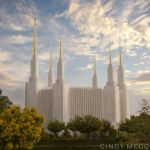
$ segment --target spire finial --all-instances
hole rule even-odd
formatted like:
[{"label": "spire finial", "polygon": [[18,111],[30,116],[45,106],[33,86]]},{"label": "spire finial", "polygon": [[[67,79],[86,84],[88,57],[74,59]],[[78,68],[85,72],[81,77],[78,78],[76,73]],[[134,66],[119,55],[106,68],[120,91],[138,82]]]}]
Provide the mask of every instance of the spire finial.
[{"label": "spire finial", "polygon": [[109,44],[109,48],[110,60],[110,64],[112,64],[112,55],[110,46],[110,42]]},{"label": "spire finial", "polygon": [[94,55],[94,74],[96,74],[96,60]]},{"label": "spire finial", "polygon": [[35,57],[37,53],[36,48],[36,18],[34,18],[34,55]]},{"label": "spire finial", "polygon": [[50,50],[50,69],[52,72],[52,47]]},{"label": "spire finial", "polygon": [[121,41],[119,41],[120,54],[120,66],[122,66],[122,52],[121,45]]},{"label": "spire finial", "polygon": [[62,39],[60,34],[60,59],[62,59]]}]

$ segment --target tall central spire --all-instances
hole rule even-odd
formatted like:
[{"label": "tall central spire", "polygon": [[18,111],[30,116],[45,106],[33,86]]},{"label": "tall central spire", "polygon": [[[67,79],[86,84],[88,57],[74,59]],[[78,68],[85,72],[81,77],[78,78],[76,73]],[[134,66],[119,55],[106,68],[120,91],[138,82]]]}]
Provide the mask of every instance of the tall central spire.
[{"label": "tall central spire", "polygon": [[108,63],[112,64],[112,55],[110,45],[109,43],[109,50],[110,58],[110,62]]},{"label": "tall central spire", "polygon": [[36,46],[36,18],[34,18],[34,55],[35,57],[37,53]]},{"label": "tall central spire", "polygon": [[119,41],[120,54],[120,66],[122,66],[122,51],[121,46],[121,42]]},{"label": "tall central spire", "polygon": [[97,88],[98,84],[97,80],[96,67],[96,59],[94,55],[94,72],[92,80],[92,84],[94,88]]},{"label": "tall central spire", "polygon": [[62,59],[62,43],[61,34],[60,37],[60,59]]},{"label": "tall central spire", "polygon": [[50,70],[52,70],[52,48],[50,51]]},{"label": "tall central spire", "polygon": [[50,48],[50,66],[48,76],[48,87],[52,88],[51,87],[53,86],[54,76],[52,68],[52,48]]},{"label": "tall central spire", "polygon": [[96,60],[94,55],[94,74],[96,74]]}]

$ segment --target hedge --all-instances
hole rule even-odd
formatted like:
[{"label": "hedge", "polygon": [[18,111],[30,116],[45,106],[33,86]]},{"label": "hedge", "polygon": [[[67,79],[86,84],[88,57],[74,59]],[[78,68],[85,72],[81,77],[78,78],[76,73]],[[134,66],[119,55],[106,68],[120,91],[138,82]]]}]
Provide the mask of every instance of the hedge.
[{"label": "hedge", "polygon": [[[34,145],[86,145],[86,140],[44,140]],[[89,145],[93,145],[108,144],[112,144],[118,142],[118,139],[116,138],[108,138],[104,139],[89,139],[88,141]]]}]

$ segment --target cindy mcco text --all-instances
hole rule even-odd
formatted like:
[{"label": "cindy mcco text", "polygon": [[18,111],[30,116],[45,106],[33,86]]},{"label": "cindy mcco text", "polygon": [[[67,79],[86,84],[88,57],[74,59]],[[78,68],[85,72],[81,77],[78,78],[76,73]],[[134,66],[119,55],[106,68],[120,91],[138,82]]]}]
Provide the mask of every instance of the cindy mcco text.
[{"label": "cindy mcco text", "polygon": [[100,148],[101,150],[106,149],[115,150],[119,149],[118,150],[122,149],[126,147],[126,149],[130,149],[128,150],[132,149],[130,150],[135,149],[139,149],[144,150],[149,149],[150,145],[148,144],[100,144]]}]

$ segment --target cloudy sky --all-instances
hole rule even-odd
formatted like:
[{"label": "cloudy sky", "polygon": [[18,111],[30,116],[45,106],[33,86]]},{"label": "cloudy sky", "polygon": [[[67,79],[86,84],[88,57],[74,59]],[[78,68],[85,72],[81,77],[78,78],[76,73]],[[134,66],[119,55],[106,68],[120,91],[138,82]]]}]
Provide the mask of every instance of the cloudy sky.
[{"label": "cloudy sky", "polygon": [[131,112],[133,115],[139,108],[139,102],[144,98],[149,100],[150,84],[149,66],[150,44],[150,0],[60,0],[0,0],[0,83],[0,88],[3,89],[3,94],[9,96],[10,100],[17,104],[24,105],[25,82],[27,82],[30,74],[30,63],[33,53],[33,17],[37,18],[37,49],[40,62],[40,75],[47,88],[47,75],[49,68],[49,55],[50,47],[52,47],[53,53],[53,66],[55,77],[56,75],[56,65],[58,61],[59,53],[59,40],[60,34],[62,35],[63,47],[63,59],[65,63],[65,74],[67,82],[72,86],[92,86],[93,66],[93,57],[96,56],[97,64],[98,83],[100,87],[105,86],[107,79],[107,69],[109,57],[108,49],[110,44],[112,50],[113,60],[113,64],[115,72],[115,79],[117,84],[117,76],[119,49],[119,42],[120,40],[123,53],[123,62],[125,73],[125,80],[130,90]]}]

